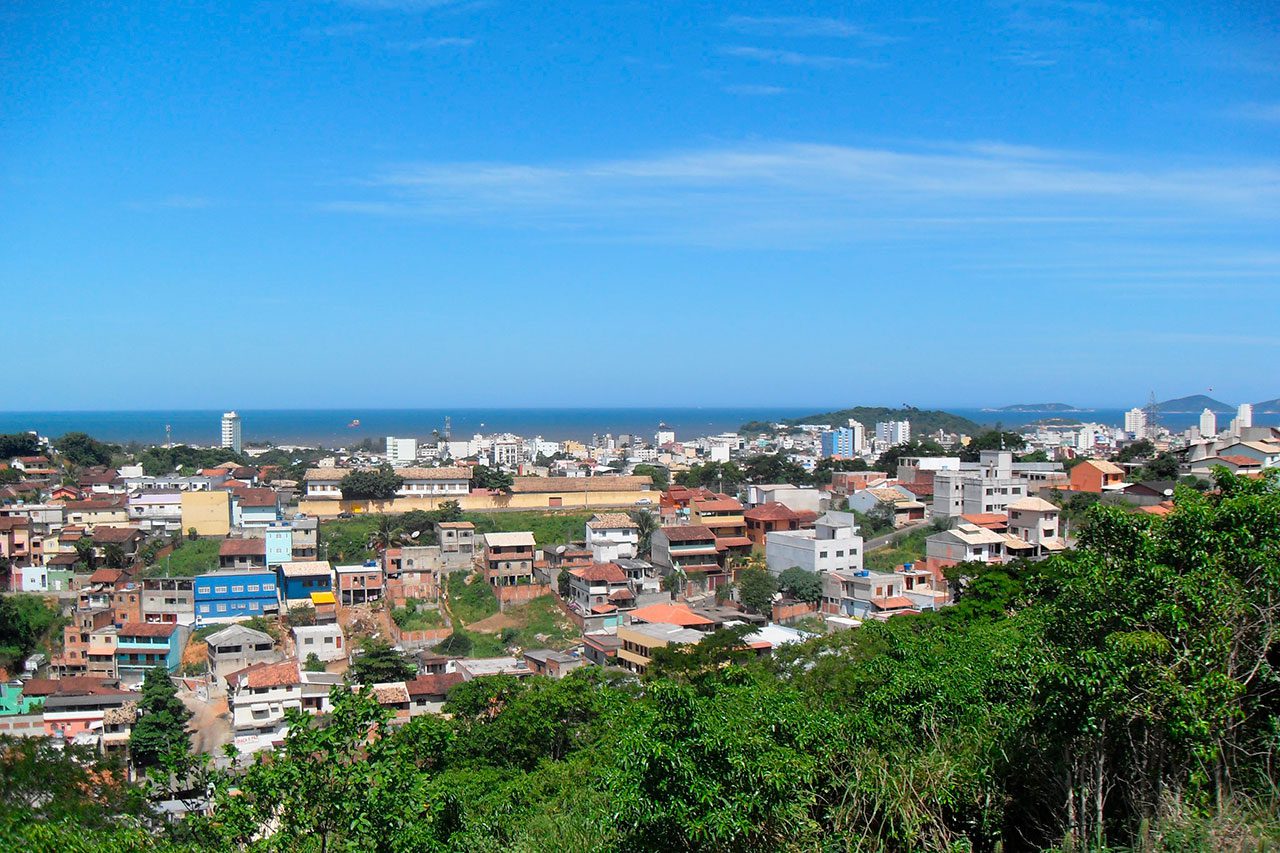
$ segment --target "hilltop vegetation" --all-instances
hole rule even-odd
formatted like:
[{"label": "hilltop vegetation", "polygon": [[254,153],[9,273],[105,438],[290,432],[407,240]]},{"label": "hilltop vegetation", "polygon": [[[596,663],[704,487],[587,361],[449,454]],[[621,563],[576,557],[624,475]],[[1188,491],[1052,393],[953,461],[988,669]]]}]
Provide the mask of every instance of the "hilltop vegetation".
[{"label": "hilltop vegetation", "polygon": [[1201,413],[1205,407],[1217,413],[1232,413],[1236,412],[1236,407],[1205,395],[1199,394],[1174,399],[1161,402],[1156,405],[1157,411],[1161,413]]},{"label": "hilltop vegetation", "polygon": [[[856,407],[847,409],[787,419],[780,422],[792,427],[801,424],[829,424],[835,427],[846,426],[850,418],[859,422],[869,431],[873,431],[877,422],[910,420],[913,434],[931,433],[941,430],[951,433],[974,434],[982,428],[979,424],[967,418],[939,410],[924,410],[915,408]],[[774,427],[770,422],[753,421],[742,425],[739,431],[745,433],[772,432]]]}]

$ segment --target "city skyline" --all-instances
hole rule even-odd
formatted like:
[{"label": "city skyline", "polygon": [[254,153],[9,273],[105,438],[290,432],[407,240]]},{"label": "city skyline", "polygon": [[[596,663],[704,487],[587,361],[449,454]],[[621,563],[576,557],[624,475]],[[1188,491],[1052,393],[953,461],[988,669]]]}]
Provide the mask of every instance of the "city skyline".
[{"label": "city skyline", "polygon": [[[417,398],[454,406],[807,405],[818,399],[994,406],[1044,399],[1084,406],[1138,405],[1152,387],[1252,402],[1280,395],[1248,361],[1273,362],[1280,347],[1270,300],[1280,275],[1279,15],[1271,4],[1126,6],[1105,2],[1014,0],[982,6],[829,4],[716,2],[678,10],[579,2],[552,7],[439,0],[351,0],[192,11],[179,3],[141,11],[123,2],[0,11],[6,122],[0,129],[0,279],[15,292],[56,299],[60,330],[88,336],[79,347],[47,347],[39,371],[20,371],[10,382],[20,409],[282,408],[398,406]],[[973,390],[972,375],[997,369],[999,389]],[[96,363],[146,368],[88,371],[85,350]]]}]

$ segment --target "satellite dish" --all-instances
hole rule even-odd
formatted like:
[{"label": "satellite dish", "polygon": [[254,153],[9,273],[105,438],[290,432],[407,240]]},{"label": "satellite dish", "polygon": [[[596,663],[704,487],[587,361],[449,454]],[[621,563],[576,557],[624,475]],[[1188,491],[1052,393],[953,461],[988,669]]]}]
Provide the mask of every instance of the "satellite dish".
[{"label": "satellite dish", "polygon": [[415,539],[419,536],[420,532],[415,530],[410,534],[410,538]]}]

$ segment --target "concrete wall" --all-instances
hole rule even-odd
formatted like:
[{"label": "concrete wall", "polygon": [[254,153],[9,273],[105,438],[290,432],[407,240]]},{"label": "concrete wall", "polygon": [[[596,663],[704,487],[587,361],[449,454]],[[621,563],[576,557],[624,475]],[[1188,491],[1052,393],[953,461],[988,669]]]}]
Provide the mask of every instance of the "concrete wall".
[{"label": "concrete wall", "polygon": [[544,595],[551,594],[552,590],[549,585],[534,583],[492,587],[498,598],[500,610],[505,610]]},{"label": "concrete wall", "polygon": [[231,511],[230,492],[218,491],[182,493],[182,528],[184,533],[194,527],[198,535],[204,537],[225,537],[231,530]]}]

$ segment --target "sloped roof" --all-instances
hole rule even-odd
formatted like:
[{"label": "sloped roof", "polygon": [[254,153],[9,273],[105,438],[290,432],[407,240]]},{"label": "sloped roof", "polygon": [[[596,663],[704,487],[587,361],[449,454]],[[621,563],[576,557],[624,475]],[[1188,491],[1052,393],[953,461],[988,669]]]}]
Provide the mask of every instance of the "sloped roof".
[{"label": "sloped roof", "polygon": [[703,525],[683,525],[681,526],[663,527],[658,531],[666,537],[669,542],[686,542],[693,541],[714,540],[714,533],[707,527]]},{"label": "sloped roof", "polygon": [[98,526],[93,529],[92,538],[95,543],[106,544],[125,544],[143,535],[139,528],[122,527]]},{"label": "sloped roof", "polygon": [[871,603],[878,608],[882,610],[913,608],[915,605],[910,599],[904,596],[892,596],[888,597],[876,598],[871,599]]},{"label": "sloped roof", "polygon": [[587,523],[587,527],[593,529],[637,529],[639,525],[624,513],[598,513]]},{"label": "sloped roof", "polygon": [[300,684],[301,680],[297,659],[289,659],[281,662],[256,664],[229,676],[228,680],[236,679],[251,689],[258,689]]},{"label": "sloped roof", "polygon": [[769,502],[748,510],[744,514],[745,518],[756,522],[771,521],[785,521],[798,520],[798,514],[780,502]]},{"label": "sloped roof", "polygon": [[269,642],[274,644],[274,639],[268,634],[240,625],[233,624],[206,637],[205,641],[209,646],[214,647],[222,645]]},{"label": "sloped roof", "polygon": [[223,540],[219,547],[219,557],[240,556],[266,556],[266,544],[264,539],[252,538],[243,539],[229,538]]},{"label": "sloped roof", "polygon": [[715,624],[712,620],[695,613],[686,605],[671,603],[660,603],[641,608],[632,612],[632,621],[637,622],[660,623],[684,627],[701,626],[710,626]]},{"label": "sloped roof", "polygon": [[295,561],[281,564],[280,570],[286,578],[315,576],[321,574],[328,575],[331,571],[330,564],[326,561]]},{"label": "sloped roof", "polygon": [[535,547],[535,540],[532,532],[523,532],[486,533],[483,537],[485,545],[491,547]]},{"label": "sloped roof", "polygon": [[422,674],[405,683],[406,690],[411,697],[421,696],[444,695],[454,686],[464,680],[461,673],[454,672],[450,673]]},{"label": "sloped roof", "polygon": [[1008,505],[1008,509],[1012,510],[1038,512],[1059,512],[1060,510],[1058,506],[1042,498],[1036,497],[1025,497],[1013,502]]},{"label": "sloped roof", "polygon": [[1123,475],[1123,469],[1111,462],[1104,460],[1087,460],[1081,465],[1090,465],[1102,473],[1116,475]]},{"label": "sloped roof", "polygon": [[628,578],[621,568],[612,563],[597,563],[591,566],[570,570],[570,574],[588,582],[625,583]]}]

